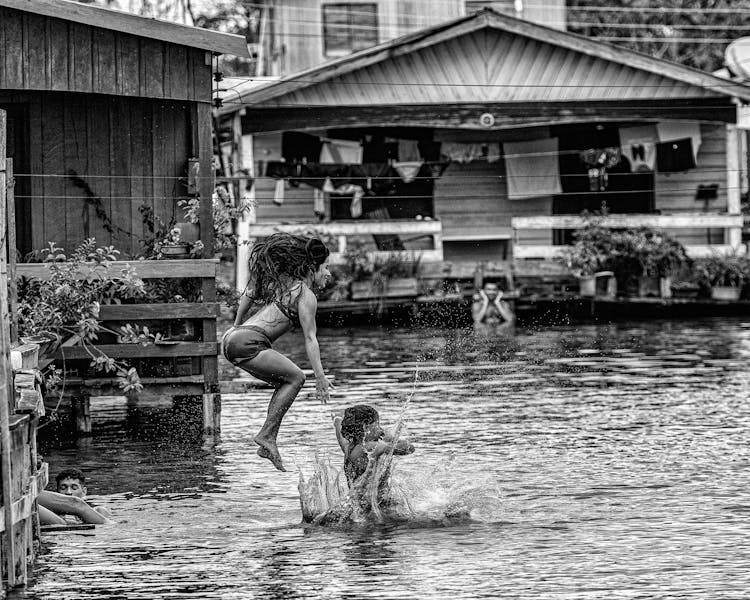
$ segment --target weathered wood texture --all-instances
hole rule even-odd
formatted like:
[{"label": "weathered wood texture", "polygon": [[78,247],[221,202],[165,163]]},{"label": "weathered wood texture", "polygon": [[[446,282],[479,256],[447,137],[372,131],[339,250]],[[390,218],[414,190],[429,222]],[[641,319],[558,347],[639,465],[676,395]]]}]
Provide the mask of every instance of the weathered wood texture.
[{"label": "weathered wood texture", "polygon": [[178,199],[186,197],[185,181],[188,159],[201,153],[211,156],[210,142],[195,146],[190,132],[197,127],[190,103],[76,94],[49,93],[13,98],[18,102],[26,101],[29,108],[29,172],[16,175],[24,180],[30,195],[16,197],[27,202],[30,209],[18,217],[31,220],[31,248],[40,249],[52,241],[69,250],[86,238],[95,237],[99,245],[114,245],[126,259],[143,251],[142,240],[152,237],[140,211],[146,207],[165,224],[184,219],[177,205]]},{"label": "weathered wood texture", "polygon": [[205,50],[92,26],[0,6],[0,37],[3,41],[3,55],[0,59],[0,89],[67,91],[207,102],[211,101],[211,63],[207,61]]},{"label": "weathered wood texture", "polygon": [[[730,123],[736,122],[736,107],[727,99],[690,98],[665,101],[656,100],[628,101],[552,102],[499,103],[494,101],[454,104],[442,102],[431,104],[399,104],[387,106],[317,106],[270,108],[247,107],[247,112],[242,118],[243,132],[263,132],[343,127],[390,126],[474,129],[485,131],[528,126],[540,126],[591,121],[630,121],[672,119],[686,119]],[[491,113],[496,123],[490,128],[481,125],[479,118],[484,113]]]}]

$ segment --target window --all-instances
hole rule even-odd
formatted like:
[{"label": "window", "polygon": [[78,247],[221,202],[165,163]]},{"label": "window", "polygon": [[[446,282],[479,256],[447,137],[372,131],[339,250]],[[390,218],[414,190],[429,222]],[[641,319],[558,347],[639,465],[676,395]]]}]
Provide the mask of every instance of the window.
[{"label": "window", "polygon": [[498,12],[512,16],[516,16],[516,4],[515,0],[465,0],[465,8],[466,14],[472,14],[485,8],[491,8]]},{"label": "window", "polygon": [[351,53],[378,44],[377,4],[371,3],[347,3],[345,4],[329,4],[323,5],[323,24],[324,52],[325,56],[343,56]]}]

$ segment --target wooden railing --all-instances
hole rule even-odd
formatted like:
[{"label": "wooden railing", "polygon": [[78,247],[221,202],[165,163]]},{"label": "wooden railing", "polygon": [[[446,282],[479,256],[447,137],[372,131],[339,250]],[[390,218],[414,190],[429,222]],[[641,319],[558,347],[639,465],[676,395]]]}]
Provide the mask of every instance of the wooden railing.
[{"label": "wooden railing", "polygon": [[423,262],[439,262],[443,260],[442,234],[442,223],[437,220],[392,220],[374,221],[364,220],[362,221],[340,221],[327,223],[263,224],[240,223],[239,235],[243,239],[269,236],[276,232],[305,233],[313,231],[321,235],[328,235],[336,237],[338,241],[337,252],[331,253],[331,263],[335,264],[341,262],[347,249],[347,240],[349,236],[394,235],[412,238],[427,236],[433,237],[433,249],[397,251],[374,251],[369,254],[373,257],[385,257],[396,254],[418,257]]},{"label": "wooden railing", "polygon": [[[197,341],[171,341],[144,346],[140,344],[97,344],[96,348],[112,358],[125,360],[157,358],[181,358],[191,373],[182,372],[160,377],[144,377],[140,380],[147,388],[138,396],[145,398],[153,395],[148,386],[162,386],[155,393],[167,393],[172,396],[203,394],[205,426],[207,430],[218,429],[218,352],[216,320],[219,315],[219,306],[216,300],[216,274],[218,259],[193,259],[192,260],[120,261],[113,263],[111,268],[115,272],[129,264],[140,279],[200,279],[202,302],[192,302],[148,304],[101,305],[99,319],[101,323],[173,320],[191,320],[201,325],[194,330]],[[44,279],[49,277],[49,270],[44,263],[23,263],[16,266],[16,275]],[[77,360],[91,358],[86,349],[79,345],[64,345],[56,351],[53,359]],[[116,382],[112,378],[73,377],[66,380],[73,386],[114,387]]]},{"label": "wooden railing", "polygon": [[[598,222],[605,226],[615,228],[632,228],[644,226],[670,230],[689,229],[725,229],[725,239],[733,241],[725,244],[686,245],[687,253],[693,257],[709,256],[715,253],[725,254],[741,250],[737,234],[743,226],[743,216],[717,213],[684,213],[671,215],[653,214],[622,214],[610,215]],[[524,244],[519,242],[519,231],[527,230],[577,229],[584,226],[585,218],[574,215],[556,215],[552,216],[515,217],[511,221],[514,234],[513,258],[553,258],[560,255],[566,250],[567,246],[539,245]]]}]

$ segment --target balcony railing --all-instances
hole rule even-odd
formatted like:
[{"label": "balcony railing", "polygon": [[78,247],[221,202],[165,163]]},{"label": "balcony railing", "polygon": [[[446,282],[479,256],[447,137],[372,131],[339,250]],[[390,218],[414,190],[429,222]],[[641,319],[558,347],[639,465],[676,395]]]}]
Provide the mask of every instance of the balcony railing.
[{"label": "balcony railing", "polygon": [[335,264],[343,262],[348,243],[347,238],[352,236],[395,235],[406,238],[402,241],[429,236],[433,238],[433,249],[375,251],[368,253],[371,257],[386,257],[396,255],[404,255],[408,257],[418,257],[423,262],[438,262],[443,260],[442,235],[442,223],[437,220],[395,220],[367,221],[341,221],[326,223],[260,224],[240,223],[239,235],[241,239],[266,237],[278,232],[296,233],[298,234],[314,232],[320,235],[337,237],[337,251],[331,253],[331,263]]},{"label": "balcony railing", "polygon": [[[725,238],[729,243],[718,244],[686,245],[686,250],[691,257],[709,256],[715,253],[725,254],[740,250],[740,237],[744,216],[714,213],[683,213],[674,215],[650,214],[619,214],[606,216],[599,222],[605,226],[615,228],[653,227],[660,230],[713,229],[725,229]],[[585,218],[574,215],[515,217],[511,221],[514,234],[513,257],[518,258],[553,258],[562,254],[568,247],[563,245],[544,245],[524,244],[519,241],[519,232],[525,230],[577,229],[584,226]]]}]

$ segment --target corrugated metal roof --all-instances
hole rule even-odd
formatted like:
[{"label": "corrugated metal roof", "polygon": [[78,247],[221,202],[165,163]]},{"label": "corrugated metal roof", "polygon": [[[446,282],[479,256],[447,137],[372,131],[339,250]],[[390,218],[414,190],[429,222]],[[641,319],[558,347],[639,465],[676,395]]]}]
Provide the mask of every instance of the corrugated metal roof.
[{"label": "corrugated metal roof", "polygon": [[724,80],[707,73],[577,35],[548,28],[486,10],[439,26],[424,30],[284,78],[259,90],[238,90],[238,103],[222,112],[234,111],[238,105],[262,107],[414,104],[484,102],[549,102],[623,100],[662,100],[666,99],[736,97],[750,101],[750,86]]}]

